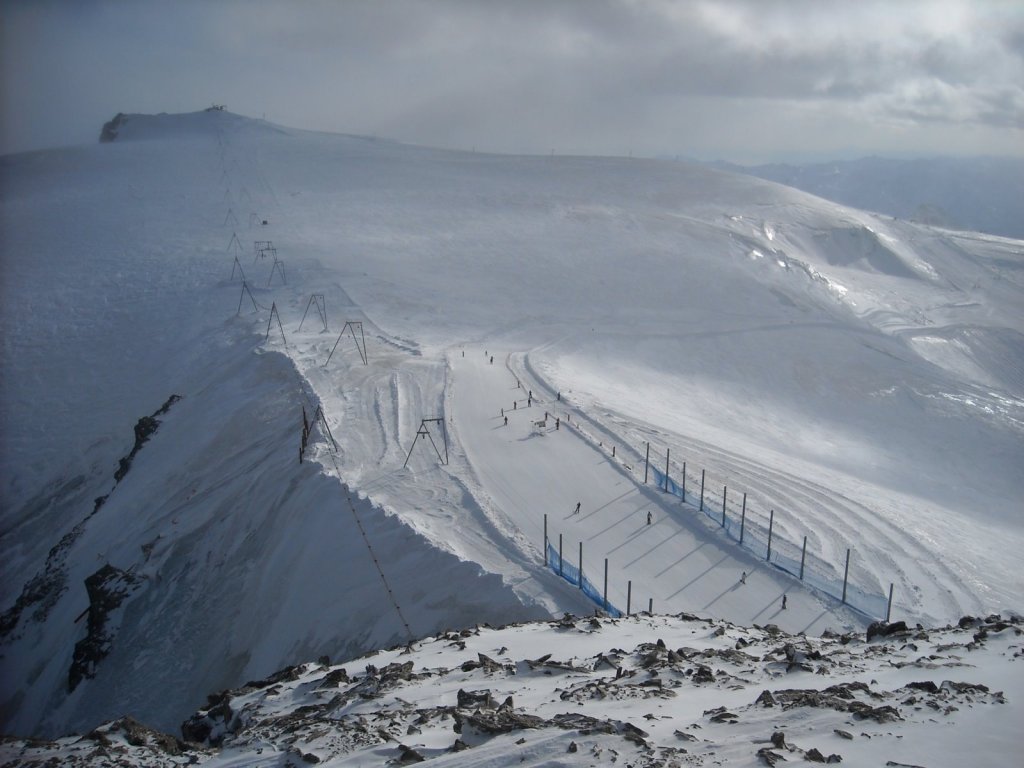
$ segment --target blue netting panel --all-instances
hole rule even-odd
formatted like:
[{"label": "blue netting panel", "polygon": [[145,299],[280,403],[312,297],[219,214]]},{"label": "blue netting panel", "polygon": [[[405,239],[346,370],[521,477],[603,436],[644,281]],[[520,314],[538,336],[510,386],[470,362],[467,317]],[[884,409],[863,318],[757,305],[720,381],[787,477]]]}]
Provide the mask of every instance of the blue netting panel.
[{"label": "blue netting panel", "polygon": [[549,566],[555,574],[559,574],[567,581],[576,586],[580,586],[582,591],[597,605],[614,618],[619,618],[624,614],[610,603],[605,605],[603,594],[584,574],[580,583],[580,572],[579,567],[564,559],[560,560],[558,550],[549,543],[548,548],[548,562]]},{"label": "blue netting panel", "polygon": [[[725,535],[759,558],[797,578],[801,578],[802,543],[796,544],[780,536],[777,529],[772,531],[770,557],[768,519],[759,520],[748,511],[745,518],[733,511],[727,511],[724,527]],[[808,552],[804,558],[802,580],[812,587],[836,599],[843,599],[843,563],[835,564],[828,563],[812,552]],[[879,592],[877,585],[869,587],[859,583],[856,572],[852,570],[846,589],[846,604],[871,617],[885,617],[888,600],[887,596]],[[655,484],[662,490],[682,500],[684,496],[683,487],[656,467],[651,466]],[[702,514],[722,527],[722,498],[705,493]],[[691,484],[690,500],[690,505],[697,506],[699,495],[699,482],[695,485]],[[864,581],[870,581],[870,577],[864,573]]]}]

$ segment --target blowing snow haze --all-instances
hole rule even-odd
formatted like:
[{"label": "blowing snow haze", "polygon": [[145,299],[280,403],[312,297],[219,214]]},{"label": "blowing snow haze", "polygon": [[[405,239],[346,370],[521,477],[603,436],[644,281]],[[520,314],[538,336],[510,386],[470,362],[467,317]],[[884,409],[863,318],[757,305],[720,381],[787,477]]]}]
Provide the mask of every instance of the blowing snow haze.
[{"label": "blowing snow haze", "polygon": [[189,114],[121,115],[111,142],[2,157],[3,326],[0,674],[4,732],[43,737],[84,730],[126,713],[172,732],[211,694],[323,656],[342,661],[449,629],[592,612],[690,613],[795,633],[858,632],[891,610],[891,618],[940,626],[970,614],[1019,611],[1024,410],[1024,243],[998,236],[941,229],[853,209],[775,183],[688,163],[623,158],[497,155],[433,149],[356,136],[308,132],[211,109]]}]

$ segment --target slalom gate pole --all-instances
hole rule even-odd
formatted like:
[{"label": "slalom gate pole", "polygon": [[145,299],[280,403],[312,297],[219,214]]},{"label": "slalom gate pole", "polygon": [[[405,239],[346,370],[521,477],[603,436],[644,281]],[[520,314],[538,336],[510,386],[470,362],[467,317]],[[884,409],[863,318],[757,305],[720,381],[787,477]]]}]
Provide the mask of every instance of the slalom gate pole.
[{"label": "slalom gate pole", "polygon": [[563,536],[560,532],[559,537],[559,576],[562,577],[563,575],[563,567],[562,565],[563,559],[562,555],[563,551]]},{"label": "slalom gate pole", "polygon": [[666,459],[665,482],[665,486],[664,490],[667,494],[669,487],[669,468],[670,452],[670,448],[666,448]]},{"label": "slalom gate pole", "polygon": [[648,482],[649,459],[650,457],[650,443],[648,440],[646,447],[645,462],[644,485]]},{"label": "slalom gate pole", "polygon": [[722,519],[721,524],[724,529],[726,522],[726,516],[727,494],[727,486],[723,486],[723,496]]},{"label": "slalom gate pole", "polygon": [[632,583],[630,579],[627,584],[627,617],[631,615],[631,601]]},{"label": "slalom gate pole", "polygon": [[549,566],[548,547],[548,517],[545,512],[543,521],[544,551],[544,562],[545,566]]},{"label": "slalom gate pole", "polygon": [[802,581],[804,577],[805,562],[807,543],[807,537],[806,534],[803,538],[803,543],[801,559],[800,572],[799,579]]},{"label": "slalom gate pole", "polygon": [[768,541],[766,561],[770,561],[773,528],[774,512],[773,508],[770,512],[770,521],[769,526]]},{"label": "slalom gate pole", "polygon": [[890,620],[892,603],[893,599],[893,591],[894,587],[893,583],[890,583],[889,595],[888,599],[885,622],[888,623]]},{"label": "slalom gate pole", "polygon": [[705,471],[707,470],[702,469],[701,486],[700,502],[699,511],[704,511],[704,499],[705,477]]}]

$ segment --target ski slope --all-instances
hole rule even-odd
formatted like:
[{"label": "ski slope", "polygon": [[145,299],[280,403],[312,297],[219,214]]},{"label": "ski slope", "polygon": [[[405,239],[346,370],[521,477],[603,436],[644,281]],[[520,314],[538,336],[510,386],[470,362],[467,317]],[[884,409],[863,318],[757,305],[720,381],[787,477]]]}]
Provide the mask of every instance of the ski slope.
[{"label": "ski slope", "polygon": [[[775,534],[807,547],[841,577],[848,547],[856,584],[881,593],[894,584],[894,617],[942,623],[968,613],[1019,609],[1024,365],[1021,242],[920,227],[845,208],[777,185],[694,166],[617,158],[510,157],[441,151],[362,138],[301,132],[217,111],[188,115],[130,116],[113,144],[2,157],[3,291],[2,524],[4,730],[53,735],[122,714],[124,707],[157,727],[172,728],[210,692],[322,654],[341,659],[447,628],[593,610],[594,604],[544,565],[543,519],[573,564],[582,540],[586,575],[597,584],[609,559],[609,600],[623,610],[630,581],[633,609],[693,613],[811,633],[863,627],[870,619],[740,549],[708,518],[642,480],[645,446],[707,476],[716,495],[728,486],[730,512],[746,492],[753,526],[775,509]],[[86,578],[106,563],[140,578],[108,622],[109,652],[70,696],[65,683],[75,643],[85,637]],[[132,446],[132,427],[173,394],[182,395],[116,486],[112,473]],[[317,425],[306,463],[298,463],[302,408],[310,417],[319,405],[335,442]],[[423,419],[444,419],[447,464],[417,434]],[[361,323],[366,364],[351,334],[337,337],[346,322]],[[322,294],[329,328],[309,309],[312,294]],[[277,255],[255,253],[255,240],[272,241]],[[538,427],[545,411],[566,421]]]}]

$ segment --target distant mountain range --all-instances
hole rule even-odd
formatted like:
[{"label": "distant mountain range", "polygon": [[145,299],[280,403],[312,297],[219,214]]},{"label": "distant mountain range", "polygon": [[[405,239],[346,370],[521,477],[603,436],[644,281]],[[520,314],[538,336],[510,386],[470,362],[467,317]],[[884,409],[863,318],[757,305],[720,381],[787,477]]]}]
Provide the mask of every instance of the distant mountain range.
[{"label": "distant mountain range", "polygon": [[715,168],[746,174],[787,185],[842,204],[917,222],[950,228],[972,230],[1024,240],[1024,158],[994,157],[957,158],[941,157],[906,160],[869,157],[856,160],[796,165],[782,164],[744,166],[723,162],[709,163]]}]

